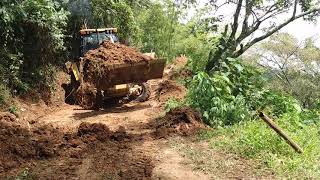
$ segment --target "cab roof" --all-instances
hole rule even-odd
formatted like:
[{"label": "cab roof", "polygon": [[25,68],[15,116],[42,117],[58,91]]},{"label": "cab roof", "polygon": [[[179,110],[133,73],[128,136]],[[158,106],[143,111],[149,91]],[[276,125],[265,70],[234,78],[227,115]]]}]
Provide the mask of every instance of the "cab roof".
[{"label": "cab roof", "polygon": [[81,35],[85,35],[98,32],[106,32],[111,34],[112,33],[117,33],[117,28],[100,28],[98,29],[81,29],[80,32]]}]

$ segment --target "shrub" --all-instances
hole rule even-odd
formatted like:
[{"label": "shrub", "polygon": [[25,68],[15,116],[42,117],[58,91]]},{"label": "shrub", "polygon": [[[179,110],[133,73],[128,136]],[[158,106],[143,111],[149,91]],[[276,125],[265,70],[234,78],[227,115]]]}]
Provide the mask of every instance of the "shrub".
[{"label": "shrub", "polygon": [[257,110],[262,110],[276,117],[281,117],[282,114],[288,113],[301,112],[301,107],[297,100],[289,96],[284,95],[278,92],[267,90],[263,86],[265,81],[262,77],[261,73],[250,66],[243,65],[237,60],[229,58],[227,62],[222,63],[220,71],[216,71],[211,76],[204,72],[198,73],[193,79],[189,88],[187,99],[189,104],[202,112],[205,122],[211,126],[216,126],[231,125],[246,120],[254,119]]},{"label": "shrub", "polygon": [[212,126],[226,125],[230,125],[243,120],[250,119],[251,115],[254,113],[250,105],[247,101],[248,99],[252,99],[254,95],[257,96],[257,91],[261,83],[255,77],[258,73],[247,67],[242,66],[237,60],[229,59],[229,62],[224,64],[224,71],[220,71],[213,73],[210,77],[207,73],[203,72],[198,73],[193,79],[189,88],[188,97],[188,103],[193,107],[201,111],[206,123]]},{"label": "shrub", "polygon": [[[61,3],[58,3],[51,0],[13,0],[11,1],[4,1],[0,3],[2,5],[0,9],[0,31],[5,33],[1,33],[0,38],[1,41],[0,48],[1,63],[0,68],[0,76],[3,82],[12,93],[12,94],[21,93],[28,91],[30,87],[37,89],[41,88],[41,84],[46,84],[47,79],[46,74],[47,71],[46,66],[60,65],[65,48],[64,45],[64,33],[68,12],[61,7]],[[43,69],[43,75],[39,74],[39,69]]]}]

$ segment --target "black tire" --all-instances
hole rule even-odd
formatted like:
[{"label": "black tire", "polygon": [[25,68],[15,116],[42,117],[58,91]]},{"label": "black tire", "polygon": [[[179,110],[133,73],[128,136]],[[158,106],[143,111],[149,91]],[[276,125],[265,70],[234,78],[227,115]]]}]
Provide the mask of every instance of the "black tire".
[{"label": "black tire", "polygon": [[142,87],[142,91],[141,94],[133,101],[143,102],[147,101],[149,99],[150,95],[151,94],[149,85],[146,83],[140,83],[142,84],[138,84]]},{"label": "black tire", "polygon": [[103,95],[101,90],[97,90],[97,94],[96,92],[94,107],[93,106],[94,110],[99,110],[102,106],[103,108]]},{"label": "black tire", "polygon": [[92,110],[95,109],[96,105],[96,97],[92,95],[86,95],[84,96],[83,96],[81,100],[78,101],[80,102],[78,102],[81,107],[88,110]]}]

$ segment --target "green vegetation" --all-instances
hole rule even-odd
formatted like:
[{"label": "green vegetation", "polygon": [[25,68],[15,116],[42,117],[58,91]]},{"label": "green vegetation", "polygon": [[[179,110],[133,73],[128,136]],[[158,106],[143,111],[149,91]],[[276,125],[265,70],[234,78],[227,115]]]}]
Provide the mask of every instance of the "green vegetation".
[{"label": "green vegetation", "polygon": [[21,173],[20,171],[20,174],[14,177],[9,177],[5,179],[7,180],[32,180],[40,178],[36,176],[31,173],[30,172],[28,168],[24,169]]},{"label": "green vegetation", "polygon": [[165,104],[165,111],[168,112],[173,109],[174,109],[183,105],[185,103],[182,101],[178,101],[178,100],[174,98],[171,98],[167,100]]},{"label": "green vegetation", "polygon": [[54,72],[51,67],[62,62],[61,55],[65,49],[64,44],[64,33],[68,12],[63,9],[60,4],[47,0],[42,1],[38,0],[29,0],[25,1],[16,0],[12,1],[2,1],[0,11],[0,23],[2,24],[0,28],[1,34],[0,38],[1,40],[0,54],[1,58],[0,69],[1,84],[11,91],[13,95],[25,93],[32,88],[45,91],[53,82]]},{"label": "green vegetation", "polygon": [[[79,29],[85,25],[89,28],[118,27],[120,40],[145,52],[153,51],[160,57],[172,62],[177,56],[184,55],[189,58],[187,67],[195,76],[184,83],[188,89],[187,99],[181,103],[174,99],[169,99],[165,106],[166,111],[185,104],[202,112],[204,122],[217,130],[207,132],[201,135],[210,139],[213,148],[217,147],[234,152],[246,157],[260,160],[284,176],[295,177],[315,178],[320,176],[319,170],[320,158],[318,154],[320,147],[319,137],[320,93],[319,84],[320,74],[319,69],[320,49],[310,37],[301,43],[291,35],[278,32],[288,24],[298,19],[313,21],[319,16],[320,8],[315,0],[301,1],[303,0],[287,1],[271,0],[267,2],[255,0],[249,1],[238,0],[232,3],[222,3],[215,1],[207,1],[205,7],[198,6],[196,0],[179,1],[121,0],[2,0],[0,4],[0,106],[4,106],[15,114],[16,110],[15,105],[10,105],[10,98],[31,92],[47,93],[55,90],[55,75],[65,62],[77,57],[79,42]],[[262,111],[269,115],[303,147],[304,152],[301,156],[297,154],[257,117],[257,111]],[[225,17],[214,12],[225,6],[234,9],[233,16]],[[195,12],[193,17],[186,16],[192,7]],[[274,19],[279,19],[272,24],[268,23]]]},{"label": "green vegetation", "polygon": [[3,106],[8,105],[10,100],[11,96],[10,92],[4,85],[0,84],[0,106]]},{"label": "green vegetation", "polygon": [[293,113],[287,113],[281,118],[277,119],[276,123],[290,135],[304,150],[303,154],[297,154],[289,145],[261,120],[258,119],[244,122],[225,128],[221,128],[214,131],[202,132],[199,137],[206,139],[210,139],[210,143],[211,147],[221,149],[230,152],[230,151],[245,157],[256,159],[264,163],[269,167],[276,171],[279,175],[289,179],[294,178],[316,178],[320,176],[319,165],[320,156],[318,152],[320,149],[319,128],[320,127],[312,123],[305,123],[306,118],[305,114]]},{"label": "green vegetation", "polygon": [[[239,57],[251,47],[257,43],[271,36],[287,24],[301,16],[294,13],[291,19],[269,28],[264,35],[249,40],[243,41],[247,37],[260,28],[261,23],[259,19],[249,26],[248,18],[256,11],[264,6],[263,2],[248,3],[238,0],[230,30],[227,25],[221,35],[214,39],[208,59],[201,59],[199,64],[204,64],[205,68],[193,68],[196,74],[188,88],[188,94],[187,101],[190,106],[202,112],[204,122],[218,129],[201,134],[210,139],[212,148],[219,147],[224,150],[231,151],[245,157],[256,159],[263,162],[284,177],[288,176],[292,178],[314,178],[319,177],[319,150],[320,146],[319,131],[319,109],[318,105],[319,97],[316,89],[319,77],[318,70],[318,54],[319,50],[309,38],[302,47],[293,37],[286,37],[273,36],[270,40],[255,49],[255,53],[259,52],[267,58],[271,57],[280,63],[280,67],[276,67],[271,63],[266,63],[262,56]],[[288,132],[291,137],[303,147],[305,152],[301,155],[296,153],[271,129],[257,117],[257,111],[263,111],[276,120],[279,125]],[[317,17],[312,13],[320,11],[315,7],[304,7],[306,4],[301,4],[302,12],[310,15],[305,19]],[[298,6],[293,4],[283,4],[274,9],[274,12],[292,9],[296,10]],[[247,62],[256,61],[250,65],[243,63],[243,57]],[[247,14],[239,13],[243,5],[247,7],[243,9]],[[283,5],[288,6],[283,9],[279,7]],[[261,63],[270,67],[261,67]],[[294,65],[300,67],[295,69]]]}]

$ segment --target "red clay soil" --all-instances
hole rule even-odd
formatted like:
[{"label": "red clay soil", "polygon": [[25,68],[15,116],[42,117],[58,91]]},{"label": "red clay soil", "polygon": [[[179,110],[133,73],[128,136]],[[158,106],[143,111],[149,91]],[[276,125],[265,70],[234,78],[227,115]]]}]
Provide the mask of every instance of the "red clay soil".
[{"label": "red clay soil", "polygon": [[[152,157],[132,147],[138,147],[148,139],[157,139],[178,134],[179,135],[191,135],[196,133],[199,129],[204,128],[199,114],[186,106],[169,112],[163,117],[154,120],[146,125],[146,128],[151,130],[150,133],[140,134],[128,134],[125,128],[120,126],[117,131],[111,131],[105,124],[97,123],[81,123],[76,132],[71,132],[67,133],[57,128],[50,126],[35,127],[30,130],[26,127],[20,126],[16,121],[12,122],[11,118],[4,118],[0,123],[0,178],[15,177],[25,168],[29,169],[35,179],[41,178],[54,179],[65,179],[84,176],[81,171],[83,166],[88,166],[84,172],[91,174],[96,174],[99,178],[124,179],[150,179],[154,166]],[[89,166],[84,162],[90,160]]]},{"label": "red clay soil", "polygon": [[149,56],[143,55],[142,53],[135,49],[121,44],[116,43],[112,43],[109,41],[104,41],[100,46],[99,48],[92,50],[89,51],[85,54],[84,59],[90,61],[96,62],[98,61],[108,65],[115,64],[130,63],[134,63],[142,61],[147,61],[154,60]]},{"label": "red clay soil", "polygon": [[155,129],[155,134],[157,138],[161,138],[176,134],[187,136],[196,134],[200,129],[204,129],[206,127],[202,121],[201,118],[201,114],[198,112],[188,107],[179,107],[181,108],[177,108],[170,111],[163,117],[156,119],[152,122],[149,125]]},{"label": "red clay soil", "polygon": [[117,64],[132,64],[144,61],[148,62],[155,59],[151,57],[143,54],[137,50],[133,48],[120,44],[116,43],[112,43],[109,41],[104,41],[99,48],[89,51],[85,54],[84,58],[81,63],[83,67],[84,80],[87,82],[90,82],[94,84],[99,84],[108,80],[111,76],[109,73],[113,66]]},{"label": "red clay soil", "polygon": [[183,99],[186,94],[186,88],[182,85],[172,80],[165,80],[161,82],[160,82],[157,89],[156,90],[156,99],[160,102],[164,103],[165,102],[169,99],[172,98],[179,99],[177,100]]},{"label": "red clay soil", "polygon": [[[77,132],[73,133],[64,133],[50,126],[42,127],[32,131],[15,124],[9,124],[5,122],[0,122],[0,178],[18,175],[17,169],[21,169],[21,167],[29,167],[36,177],[44,177],[50,179],[62,179],[74,177],[76,172],[81,164],[82,160],[89,156],[93,156],[95,160],[92,168],[95,173],[98,167],[100,172],[117,179],[139,179],[151,177],[151,173],[153,168],[150,158],[142,154],[136,154],[132,153],[131,142],[131,137],[126,132],[124,128],[120,127],[118,131],[114,132],[109,129],[105,124],[96,124],[82,123],[79,127]],[[51,162],[50,167],[44,166],[37,166],[37,162],[47,160],[47,162]],[[62,166],[56,166],[56,161],[70,162]],[[79,163],[70,163],[77,161]]]}]

